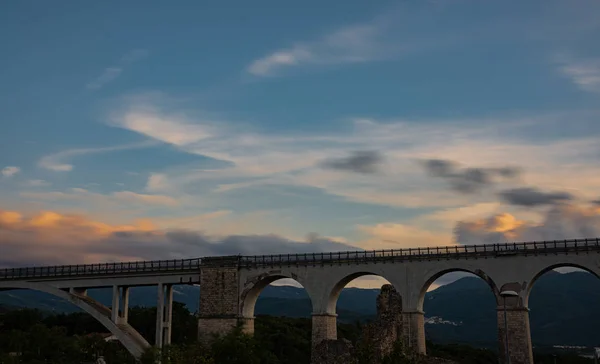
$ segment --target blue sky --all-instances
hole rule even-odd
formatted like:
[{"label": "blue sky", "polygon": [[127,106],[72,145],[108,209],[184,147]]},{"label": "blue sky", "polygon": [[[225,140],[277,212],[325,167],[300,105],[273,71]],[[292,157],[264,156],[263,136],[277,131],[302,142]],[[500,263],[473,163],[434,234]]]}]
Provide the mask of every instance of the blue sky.
[{"label": "blue sky", "polygon": [[[380,249],[508,240],[600,236],[600,213],[594,201],[600,198],[600,145],[600,22],[598,1],[473,1],[431,0],[327,3],[311,1],[292,4],[274,1],[222,3],[136,1],[120,2],[6,2],[0,13],[0,123],[0,212],[5,211],[4,224],[55,229],[70,237],[74,225],[124,227],[160,232],[183,229],[204,233],[218,243],[224,237],[274,234],[299,244],[314,242],[315,236],[353,248]],[[95,256],[82,247],[80,260],[113,259],[120,251]],[[246,241],[242,251],[260,253],[267,249]],[[53,211],[52,223],[39,223],[44,211]],[[201,254],[205,251],[181,251],[182,255]],[[430,162],[443,160],[443,171]],[[505,175],[496,172],[503,168],[516,172]],[[49,251],[39,259],[52,261]],[[128,251],[120,257],[139,258]]]}]

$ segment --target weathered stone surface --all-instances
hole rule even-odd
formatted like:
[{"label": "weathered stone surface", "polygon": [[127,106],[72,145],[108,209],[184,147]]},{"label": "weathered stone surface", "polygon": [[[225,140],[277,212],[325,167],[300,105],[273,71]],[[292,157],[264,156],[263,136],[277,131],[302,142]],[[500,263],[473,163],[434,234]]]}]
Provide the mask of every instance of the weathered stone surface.
[{"label": "weathered stone surface", "polygon": [[[529,315],[528,308],[507,308],[506,314],[507,316],[509,343],[508,342],[511,364],[533,364],[533,359],[530,332]],[[505,340],[504,307],[497,308],[499,348],[500,357],[504,362],[506,346]]]},{"label": "weathered stone surface", "polygon": [[377,298],[377,318],[371,323],[365,326],[363,333],[362,340],[363,344],[368,346],[373,350],[374,360],[378,361],[393,351],[396,343],[402,339],[403,329],[402,298],[392,285],[387,284],[381,287],[380,293]]},{"label": "weathered stone surface", "polygon": [[227,333],[233,329],[237,324],[238,320],[239,287],[238,278],[238,270],[237,266],[213,266],[209,265],[201,268],[201,273],[200,316],[198,323],[198,337],[201,342],[207,342],[215,335],[222,335]]},{"label": "weathered stone surface", "polygon": [[323,340],[313,348],[312,357],[312,364],[355,364],[358,362],[355,356],[353,355],[354,349],[351,342],[345,339],[340,339],[336,340]]}]

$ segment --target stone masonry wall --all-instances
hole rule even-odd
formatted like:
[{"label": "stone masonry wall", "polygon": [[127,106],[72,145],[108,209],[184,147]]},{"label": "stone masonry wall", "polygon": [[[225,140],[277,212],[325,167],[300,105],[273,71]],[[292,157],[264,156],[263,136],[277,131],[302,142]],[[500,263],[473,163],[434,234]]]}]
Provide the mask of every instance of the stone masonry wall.
[{"label": "stone masonry wall", "polygon": [[379,360],[392,352],[395,345],[401,337],[403,330],[402,299],[400,295],[392,285],[387,284],[382,286],[380,293],[377,298],[377,318],[371,323],[364,328],[362,340],[372,346],[375,358]]},{"label": "stone masonry wall", "polygon": [[220,265],[201,266],[200,317],[198,323],[198,333],[200,341],[207,342],[214,334],[219,335],[225,334],[235,327],[237,323],[239,311],[239,299],[238,295],[239,289],[238,270],[237,265],[229,264]]},{"label": "stone masonry wall", "polygon": [[[533,360],[529,322],[529,312],[527,308],[507,308],[507,314],[509,345],[509,349],[511,364],[534,364]],[[497,312],[498,322],[499,348],[500,357],[503,363],[505,361],[505,337],[504,312],[504,308],[498,308]]]}]

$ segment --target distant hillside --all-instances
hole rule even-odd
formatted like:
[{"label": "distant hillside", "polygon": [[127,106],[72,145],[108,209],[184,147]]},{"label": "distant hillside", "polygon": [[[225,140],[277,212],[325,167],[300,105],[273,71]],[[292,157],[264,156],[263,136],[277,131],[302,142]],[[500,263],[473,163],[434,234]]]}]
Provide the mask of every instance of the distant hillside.
[{"label": "distant hillside", "polygon": [[[589,274],[581,272],[562,274],[552,272],[540,278],[533,289],[529,304],[530,308],[530,320],[534,345],[542,346],[557,345],[571,345],[600,346],[600,335],[595,328],[600,327],[600,312],[595,308],[600,307],[600,280]],[[479,278],[467,277],[427,293],[424,306],[427,336],[435,342],[444,343],[468,343],[472,345],[495,347],[497,334],[496,321],[496,305],[488,286]],[[256,314],[266,314],[276,316],[309,317],[311,312],[310,301],[304,289],[288,286],[268,286],[261,294],[256,306]],[[350,288],[342,291],[338,303],[338,318],[342,323],[369,320],[376,314],[375,300],[379,290]],[[26,307],[55,312],[72,312],[78,310],[69,303],[38,292],[30,291],[0,291],[0,307]],[[198,309],[199,287],[183,285],[176,287],[175,300],[184,303],[193,313]],[[130,305],[153,306],[155,302],[155,287],[138,287],[131,290]],[[89,290],[90,295],[106,305],[111,304],[110,289]]]}]

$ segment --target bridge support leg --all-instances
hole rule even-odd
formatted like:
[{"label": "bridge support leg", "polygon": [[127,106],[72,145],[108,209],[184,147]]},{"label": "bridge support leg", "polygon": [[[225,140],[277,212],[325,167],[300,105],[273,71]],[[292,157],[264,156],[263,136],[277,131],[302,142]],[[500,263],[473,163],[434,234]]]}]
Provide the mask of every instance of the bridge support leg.
[{"label": "bridge support leg", "polygon": [[506,307],[506,326],[504,318],[504,307],[500,306],[497,310],[498,326],[499,350],[500,357],[503,364],[506,360],[506,332],[505,327],[508,328],[508,344],[510,360],[510,364],[534,364],[533,359],[529,319],[529,312],[528,308],[522,307]]},{"label": "bridge support leg", "polygon": [[159,284],[158,287],[157,314],[156,319],[156,334],[155,347],[161,348],[166,345],[171,345],[172,315],[173,291],[173,285],[167,285]]},{"label": "bridge support leg", "polygon": [[426,352],[425,332],[424,325],[424,313],[421,311],[415,310],[403,311],[403,340],[406,345],[413,350],[424,355]]},{"label": "bridge support leg", "polygon": [[121,287],[121,305],[122,307],[120,316],[121,318],[122,323],[127,323],[128,321],[129,299],[129,287],[125,286]]},{"label": "bridge support leg", "polygon": [[120,300],[120,295],[119,286],[115,285],[113,286],[112,295],[111,317],[111,322],[117,323],[119,322]]}]

